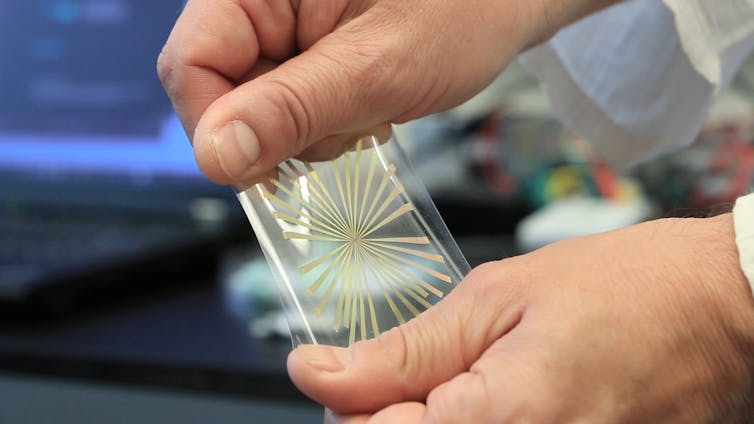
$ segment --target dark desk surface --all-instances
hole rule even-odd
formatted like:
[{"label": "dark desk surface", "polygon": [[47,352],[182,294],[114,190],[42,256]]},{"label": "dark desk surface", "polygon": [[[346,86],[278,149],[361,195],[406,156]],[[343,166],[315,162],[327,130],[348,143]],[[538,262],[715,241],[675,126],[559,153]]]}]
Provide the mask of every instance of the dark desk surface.
[{"label": "dark desk surface", "polygon": [[[214,277],[195,276],[193,281],[173,281],[153,287],[141,283],[138,292],[101,297],[79,309],[59,315],[23,320],[7,317],[0,307],[0,372],[79,379],[261,398],[302,401],[306,398],[289,381],[285,368],[286,357],[291,348],[290,340],[261,340],[252,338],[247,329],[249,324],[226,310],[218,284],[210,282]],[[465,201],[446,202],[443,212],[454,234],[465,234],[457,241],[472,265],[513,254],[512,240],[500,235],[509,233],[520,212],[485,206],[484,202],[472,203]],[[467,215],[470,208],[481,217],[478,221],[487,224],[469,229],[469,221],[460,218]]]},{"label": "dark desk surface", "polygon": [[120,301],[88,306],[82,310],[60,316],[21,322],[4,320],[0,324],[0,371],[88,379],[189,390],[209,391],[247,396],[300,400],[305,399],[288,379],[285,368],[286,357],[291,348],[289,340],[258,340],[249,336],[246,322],[224,310],[220,290],[212,283],[187,283],[184,287],[159,290],[150,296],[138,295]]}]

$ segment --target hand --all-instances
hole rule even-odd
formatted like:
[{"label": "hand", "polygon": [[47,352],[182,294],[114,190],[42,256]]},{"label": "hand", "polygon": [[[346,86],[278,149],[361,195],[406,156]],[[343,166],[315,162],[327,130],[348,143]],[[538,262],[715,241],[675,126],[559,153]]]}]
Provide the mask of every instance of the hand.
[{"label": "hand", "polygon": [[615,0],[475,0],[453,1],[421,0],[189,0],[158,59],[158,73],[188,134],[192,138],[197,162],[206,175],[218,183],[257,181],[284,160],[296,155],[310,160],[336,156],[362,133],[389,131],[388,123],[401,122],[449,108],[473,96],[491,81],[515,55],[525,47],[548,37],[557,28]]},{"label": "hand", "polygon": [[347,349],[319,346],[300,346],[291,353],[287,366],[294,383],[306,394],[339,414],[343,423],[470,423],[503,422],[559,423],[570,422],[748,422],[754,412],[751,401],[754,364],[754,302],[739,265],[729,213],[715,218],[659,220],[604,234],[557,243],[527,255],[491,263],[476,268],[446,299],[405,325]]}]

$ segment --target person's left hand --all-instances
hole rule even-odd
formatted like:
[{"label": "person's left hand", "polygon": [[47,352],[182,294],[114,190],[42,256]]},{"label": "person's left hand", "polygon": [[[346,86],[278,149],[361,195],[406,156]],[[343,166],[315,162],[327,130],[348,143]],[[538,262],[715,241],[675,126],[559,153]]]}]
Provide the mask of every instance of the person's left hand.
[{"label": "person's left hand", "polygon": [[444,300],[405,325],[346,349],[321,346],[300,346],[290,354],[288,364],[290,376],[303,392],[332,410],[346,423],[401,423],[425,421],[435,423],[530,422],[743,422],[754,416],[751,401],[754,364],[754,301],[739,267],[731,214],[714,218],[660,220],[609,233],[557,243],[530,254],[479,266]]}]

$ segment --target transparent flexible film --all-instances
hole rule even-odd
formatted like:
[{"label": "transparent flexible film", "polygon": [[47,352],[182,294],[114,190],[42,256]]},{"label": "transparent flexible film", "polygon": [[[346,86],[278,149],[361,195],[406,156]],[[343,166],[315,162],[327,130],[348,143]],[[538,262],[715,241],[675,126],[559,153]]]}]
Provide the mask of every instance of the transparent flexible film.
[{"label": "transparent flexible film", "polygon": [[442,299],[468,272],[469,266],[441,218],[423,184],[414,176],[403,152],[394,138],[381,145],[374,136],[358,140],[354,149],[331,161],[313,163],[290,160],[279,165],[274,178],[239,192],[238,196],[249,219],[278,285],[294,344],[313,343],[347,346],[357,341],[370,338],[409,320]]}]

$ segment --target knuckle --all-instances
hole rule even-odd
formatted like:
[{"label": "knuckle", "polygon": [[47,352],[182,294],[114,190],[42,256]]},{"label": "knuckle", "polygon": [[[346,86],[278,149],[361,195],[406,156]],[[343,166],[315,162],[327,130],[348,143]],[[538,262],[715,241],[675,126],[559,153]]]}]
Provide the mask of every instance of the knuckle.
[{"label": "knuckle", "polygon": [[167,89],[171,84],[172,77],[174,66],[173,62],[169,58],[167,51],[167,44],[161,51],[158,56],[156,63],[156,69],[158,77],[164,87]]},{"label": "knuckle", "polygon": [[442,340],[448,336],[444,331],[438,331],[440,327],[444,327],[429,319],[430,315],[424,314],[415,318],[407,324],[398,328],[402,335],[406,352],[402,368],[403,374],[409,376],[414,375],[418,375],[422,373],[422,367],[440,362],[436,356],[448,354],[445,352],[438,352],[438,341]]},{"label": "knuckle", "polygon": [[360,348],[368,351],[374,348],[373,344],[379,345],[379,347],[393,363],[397,369],[402,369],[407,359],[407,338],[404,326],[400,326],[381,333],[380,335],[373,339],[357,343],[352,346],[358,352]]},{"label": "knuckle", "polygon": [[397,74],[404,71],[405,60],[401,60],[400,54],[403,35],[397,31],[387,30],[378,32],[371,27],[354,26],[341,28],[336,37],[340,37],[337,43],[332,43],[318,50],[320,54],[328,61],[328,65],[346,77],[339,81],[339,87],[331,87],[341,93],[349,93],[347,100],[354,106],[368,107],[372,113],[381,113],[395,106],[395,102],[402,97],[391,95],[398,93],[405,94],[404,85],[405,78],[396,78]]},{"label": "knuckle", "polygon": [[273,92],[276,93],[270,100],[280,116],[285,118],[287,128],[286,132],[290,131],[289,138],[291,140],[290,147],[289,156],[293,156],[304,150],[308,145],[313,132],[312,126],[317,122],[317,116],[312,106],[306,101],[308,92],[300,83],[296,84],[296,79],[268,78],[267,82],[274,88]]},{"label": "knuckle", "polygon": [[390,40],[383,40],[383,45],[377,46],[368,41],[361,45],[357,43],[354,48],[354,52],[357,59],[352,66],[351,72],[354,76],[354,80],[359,82],[356,93],[360,96],[357,100],[378,110],[384,110],[394,107],[393,103],[398,99],[392,94],[405,93],[404,81],[411,81],[411,78],[395,77],[405,71],[402,61],[397,53],[398,49],[392,46],[398,42],[398,36],[390,36]]},{"label": "knuckle", "polygon": [[433,370],[426,369],[441,362],[439,355],[448,355],[448,352],[438,350],[437,341],[446,336],[435,329],[439,326],[433,325],[423,325],[421,316],[407,323],[383,333],[375,339],[366,342],[362,345],[354,344],[355,355],[359,355],[358,349],[370,350],[373,346],[368,345],[374,343],[379,345],[383,351],[385,361],[397,377],[395,390],[400,393],[400,399],[417,400],[423,400],[424,388],[417,386],[415,379],[417,375],[425,375]]},{"label": "knuckle", "polygon": [[212,37],[201,31],[197,31],[190,39],[190,43],[182,44],[178,43],[173,35],[170,36],[158,55],[156,66],[157,74],[163,86],[169,95],[173,96],[178,94],[182,87],[189,84],[187,70],[193,67],[211,67],[212,65],[208,59],[206,52],[211,52],[216,50],[216,43]]},{"label": "knuckle", "polygon": [[185,73],[181,65],[178,57],[175,57],[178,53],[168,45],[167,43],[158,56],[156,66],[156,71],[159,79],[167,95],[174,104],[182,101],[182,94],[185,76]]},{"label": "knuckle", "polygon": [[376,25],[361,24],[352,28],[353,33],[349,42],[350,50],[354,59],[350,64],[355,75],[355,80],[362,82],[358,87],[362,101],[370,105],[373,109],[387,111],[393,115],[388,118],[395,120],[406,121],[420,116],[426,111],[431,110],[445,91],[450,82],[444,77],[445,73],[432,69],[427,65],[434,60],[429,56],[427,47],[421,44],[412,30],[407,30],[413,26],[405,23],[404,18],[388,12],[383,14],[383,19],[391,18]]},{"label": "knuckle", "polygon": [[416,354],[420,352],[415,346],[415,342],[414,337],[417,336],[409,325],[404,325],[394,328],[380,335],[378,341],[384,346],[390,346],[390,352],[386,352],[389,358],[394,361],[394,366],[401,376],[407,376],[411,375],[417,364],[417,359]]}]

